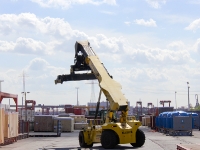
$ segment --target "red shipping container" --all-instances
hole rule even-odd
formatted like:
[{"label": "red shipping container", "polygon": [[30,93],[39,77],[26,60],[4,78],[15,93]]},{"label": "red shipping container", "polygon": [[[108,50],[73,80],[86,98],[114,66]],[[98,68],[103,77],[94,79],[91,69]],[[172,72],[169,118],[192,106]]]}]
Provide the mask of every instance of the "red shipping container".
[{"label": "red shipping container", "polygon": [[74,108],[65,108],[65,113],[74,113]]},{"label": "red shipping container", "polygon": [[74,108],[74,114],[77,115],[82,115],[82,109],[80,108]]},{"label": "red shipping container", "polygon": [[64,106],[66,107],[64,108],[72,108],[73,106],[68,104]]}]

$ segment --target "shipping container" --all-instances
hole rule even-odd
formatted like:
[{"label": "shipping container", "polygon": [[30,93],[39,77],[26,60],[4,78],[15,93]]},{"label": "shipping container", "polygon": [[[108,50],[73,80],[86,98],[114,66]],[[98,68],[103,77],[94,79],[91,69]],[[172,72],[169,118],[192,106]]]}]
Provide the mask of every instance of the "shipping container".
[{"label": "shipping container", "polygon": [[[89,113],[89,116],[95,116],[96,111],[89,111],[88,115]],[[98,116],[102,115],[101,114],[101,111],[98,111],[97,117]]]},{"label": "shipping container", "polygon": [[50,115],[37,115],[39,116],[35,116],[34,121],[34,131],[37,132],[48,132],[46,131],[50,132],[53,132],[53,117]]},{"label": "shipping container", "polygon": [[9,138],[18,136],[18,112],[11,112],[13,113],[9,112],[5,112],[5,122],[4,126],[5,124],[4,129],[4,137]]},{"label": "shipping container", "polygon": [[82,115],[82,109],[80,108],[74,108],[74,114],[77,115]]},{"label": "shipping container", "polygon": [[3,143],[4,143],[4,130],[5,120],[4,122],[5,118],[5,113],[4,108],[0,108],[0,144]]},{"label": "shipping container", "polygon": [[57,132],[57,120],[60,120],[61,122],[61,132],[73,132],[74,130],[74,118],[68,117],[55,117],[54,120],[54,132]]},{"label": "shipping container", "polygon": [[65,108],[72,108],[73,106],[69,104],[67,104],[66,103]]},{"label": "shipping container", "polygon": [[65,109],[65,113],[74,113],[74,108],[70,107],[72,108],[68,107],[66,108]]},{"label": "shipping container", "polygon": [[83,130],[83,129],[88,127],[88,123],[74,123],[74,129],[77,130]]}]

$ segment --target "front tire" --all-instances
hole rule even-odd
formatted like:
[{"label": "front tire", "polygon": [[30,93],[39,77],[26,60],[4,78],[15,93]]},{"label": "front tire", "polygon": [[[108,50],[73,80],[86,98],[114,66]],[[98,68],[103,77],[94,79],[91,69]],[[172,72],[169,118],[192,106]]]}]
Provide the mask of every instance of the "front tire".
[{"label": "front tire", "polygon": [[145,135],[143,131],[139,129],[136,131],[136,143],[132,143],[130,144],[134,147],[140,147],[144,145],[145,141]]},{"label": "front tire", "polygon": [[111,149],[115,148],[115,147],[118,143],[117,144],[117,140],[118,142],[117,137],[114,131],[105,130],[105,132],[104,130],[101,136],[101,143],[103,148],[107,149]]},{"label": "front tire", "polygon": [[93,145],[93,143],[89,145],[88,145],[85,143],[83,131],[80,131],[79,134],[79,143],[80,147],[87,148],[91,148]]}]

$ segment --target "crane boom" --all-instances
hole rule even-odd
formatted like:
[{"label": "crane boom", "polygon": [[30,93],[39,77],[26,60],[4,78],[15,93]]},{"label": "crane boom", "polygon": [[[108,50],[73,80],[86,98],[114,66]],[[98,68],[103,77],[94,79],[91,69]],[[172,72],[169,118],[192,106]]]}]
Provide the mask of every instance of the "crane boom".
[{"label": "crane boom", "polygon": [[[110,104],[110,110],[113,111],[119,110],[120,111],[127,111],[128,109],[128,104],[127,100],[121,91],[121,86],[119,83],[112,79],[108,72],[104,66],[100,61],[98,57],[90,46],[90,43],[87,41],[84,41],[80,42],[76,42],[75,47],[75,65],[71,65],[71,74],[69,75],[59,75],[55,81],[55,83],[61,83],[64,81],[69,81],[97,79],[99,81],[99,85],[102,91],[109,102]],[[75,71],[82,71],[85,70],[91,70],[91,73],[77,74],[75,74]]]}]

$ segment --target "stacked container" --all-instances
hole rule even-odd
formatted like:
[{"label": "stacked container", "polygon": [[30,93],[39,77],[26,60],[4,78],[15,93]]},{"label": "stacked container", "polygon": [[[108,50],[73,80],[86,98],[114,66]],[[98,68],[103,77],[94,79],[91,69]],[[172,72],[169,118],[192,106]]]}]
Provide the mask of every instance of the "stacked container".
[{"label": "stacked container", "polygon": [[172,129],[173,129],[173,117],[178,116],[179,116],[179,112],[171,112],[168,116],[169,124],[169,128]]},{"label": "stacked container", "polygon": [[5,122],[4,126],[5,124],[4,129],[4,137],[9,138],[15,137],[18,136],[18,112],[11,112],[13,113],[9,112],[5,112]]},{"label": "stacked container", "polygon": [[61,132],[73,132],[74,130],[74,118],[68,117],[55,117],[54,120],[54,132],[57,132],[57,120],[60,120],[61,122]]},{"label": "stacked container", "polygon": [[87,128],[88,126],[87,120],[84,115],[71,115],[70,117],[74,118],[74,123],[75,121],[74,125],[74,129],[76,130],[80,130],[84,128]]},{"label": "stacked container", "polygon": [[192,128],[195,129],[199,129],[200,124],[199,123],[199,115],[196,113],[189,113],[187,114],[192,116]]},{"label": "stacked container", "polygon": [[4,143],[4,133],[5,119],[5,111],[3,107],[2,109],[0,105],[0,144],[3,143]]},{"label": "stacked container", "polygon": [[[18,109],[20,121],[21,120],[33,122],[34,120],[35,111],[30,109],[25,110],[25,108],[20,108]],[[27,119],[26,117],[27,115]]]},{"label": "stacked container", "polygon": [[36,132],[40,131],[38,132],[53,132],[53,117],[49,115],[37,115],[39,116],[35,116],[34,121],[35,119],[34,124],[34,131]]}]

